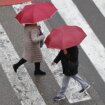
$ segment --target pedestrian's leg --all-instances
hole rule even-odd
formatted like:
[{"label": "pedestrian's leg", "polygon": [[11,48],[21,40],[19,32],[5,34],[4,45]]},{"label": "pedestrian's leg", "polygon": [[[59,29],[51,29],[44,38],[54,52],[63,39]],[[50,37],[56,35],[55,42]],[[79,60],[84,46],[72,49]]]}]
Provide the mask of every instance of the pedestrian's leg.
[{"label": "pedestrian's leg", "polygon": [[60,90],[57,95],[62,95],[63,96],[68,86],[70,78],[70,76],[65,76],[65,74],[62,81],[62,85]]},{"label": "pedestrian's leg", "polygon": [[77,74],[73,76],[72,77],[72,78],[79,82],[82,88],[80,91],[81,92],[85,90],[87,88],[91,86]]},{"label": "pedestrian's leg", "polygon": [[18,67],[27,62],[24,58],[23,58],[19,60],[19,62],[13,65],[14,71],[17,72]]},{"label": "pedestrian's leg", "polygon": [[35,70],[34,75],[45,75],[46,73],[44,71],[40,70],[40,62],[35,62]]},{"label": "pedestrian's leg", "polygon": [[62,81],[62,85],[60,91],[58,92],[56,97],[54,97],[55,102],[56,100],[60,100],[65,98],[65,95],[64,95],[68,86],[70,78],[69,76],[65,76],[65,74]]}]

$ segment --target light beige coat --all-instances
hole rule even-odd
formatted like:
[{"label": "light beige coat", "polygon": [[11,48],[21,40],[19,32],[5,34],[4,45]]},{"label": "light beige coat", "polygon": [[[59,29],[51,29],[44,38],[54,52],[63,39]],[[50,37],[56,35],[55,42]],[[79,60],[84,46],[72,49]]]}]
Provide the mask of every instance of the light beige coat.
[{"label": "light beige coat", "polygon": [[44,39],[45,36],[43,35],[39,36],[40,32],[39,29],[35,28],[27,27],[25,29],[24,43],[24,47],[23,56],[22,57],[26,60],[33,63],[36,62],[41,62],[43,57],[42,58],[42,53],[40,47],[40,41]]}]

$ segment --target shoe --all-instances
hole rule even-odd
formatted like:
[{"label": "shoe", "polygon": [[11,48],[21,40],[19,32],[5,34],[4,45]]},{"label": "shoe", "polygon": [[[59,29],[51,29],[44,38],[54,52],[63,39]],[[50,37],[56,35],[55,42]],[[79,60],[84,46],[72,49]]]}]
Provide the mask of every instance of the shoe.
[{"label": "shoe", "polygon": [[56,96],[52,99],[55,101],[59,101],[65,99],[65,96]]},{"label": "shoe", "polygon": [[87,91],[90,87],[90,85],[87,86],[87,87],[80,90],[79,93],[82,93]]},{"label": "shoe", "polygon": [[46,72],[39,70],[35,70],[34,75],[46,75]]},{"label": "shoe", "polygon": [[13,66],[14,72],[17,72],[18,67],[15,63]]}]

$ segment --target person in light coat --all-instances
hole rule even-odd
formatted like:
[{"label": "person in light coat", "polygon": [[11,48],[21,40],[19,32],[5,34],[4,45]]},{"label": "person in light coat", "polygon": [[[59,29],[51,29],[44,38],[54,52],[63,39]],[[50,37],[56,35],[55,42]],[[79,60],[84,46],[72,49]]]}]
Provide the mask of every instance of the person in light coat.
[{"label": "person in light coat", "polygon": [[13,65],[14,71],[17,72],[17,70],[19,67],[20,66],[28,61],[29,62],[34,63],[35,65],[35,70],[34,74],[37,75],[43,75],[47,74],[45,72],[40,70],[40,64],[43,59],[42,53],[40,47],[40,41],[41,41],[43,40],[45,36],[44,35],[40,35],[40,26],[39,26],[36,24],[25,24],[24,29],[25,32],[23,41],[24,43],[24,48],[23,52],[22,57],[19,61],[19,62]]}]

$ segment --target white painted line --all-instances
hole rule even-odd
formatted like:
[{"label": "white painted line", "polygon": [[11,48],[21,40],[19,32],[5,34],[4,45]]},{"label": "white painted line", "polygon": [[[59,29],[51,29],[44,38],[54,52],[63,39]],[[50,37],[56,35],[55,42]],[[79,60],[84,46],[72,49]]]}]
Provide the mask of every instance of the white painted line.
[{"label": "white painted line", "polygon": [[[104,47],[93,31],[84,18],[76,6],[72,1],[73,0],[61,0],[59,3],[59,5],[57,5],[56,0],[52,0],[52,1],[58,9],[62,7],[63,9],[63,5],[67,5],[65,6],[68,8],[60,10],[59,12],[60,14],[67,24],[72,25],[77,25],[83,28],[84,31],[86,32],[87,36],[83,42],[82,41],[81,46],[86,54],[89,58],[99,74],[105,83],[105,49]],[[61,1],[62,3],[60,6]]]},{"label": "white painted line", "polygon": [[97,7],[103,15],[105,18],[105,0],[93,0],[93,1]]},{"label": "white painted line", "polygon": [[[51,63],[57,54],[58,52],[58,50],[56,50],[46,49],[45,45],[42,49],[42,50],[44,57],[44,58],[48,65],[50,69],[57,81],[60,86],[61,86],[61,84],[62,80],[61,82],[63,75],[61,75],[62,70],[60,62],[59,65],[54,66],[56,67],[51,67]],[[72,79],[71,80],[68,87],[66,94],[67,98],[68,99],[70,103],[80,102],[81,101],[85,101],[91,99],[91,98],[87,92],[87,96],[86,94],[78,94],[77,91],[79,91],[81,88],[77,82]],[[43,22],[38,23],[40,24],[45,35],[48,35],[49,31],[46,26]],[[22,8],[17,6],[15,6],[15,9],[20,10],[17,8]],[[49,54],[50,57],[48,57]],[[62,10],[62,7],[61,8]]]},{"label": "white painted line", "polygon": [[12,67],[13,64],[19,60],[19,56],[17,54],[15,50],[6,33],[2,26],[0,24],[0,64],[1,64],[4,71],[7,76],[8,79],[18,98],[22,105],[46,105],[42,97],[38,91],[37,87],[36,87],[28,73],[24,66],[20,67],[19,69],[20,69],[18,73],[15,73]]}]

